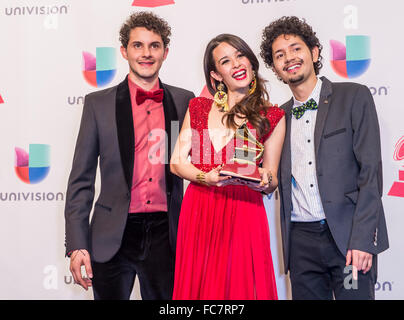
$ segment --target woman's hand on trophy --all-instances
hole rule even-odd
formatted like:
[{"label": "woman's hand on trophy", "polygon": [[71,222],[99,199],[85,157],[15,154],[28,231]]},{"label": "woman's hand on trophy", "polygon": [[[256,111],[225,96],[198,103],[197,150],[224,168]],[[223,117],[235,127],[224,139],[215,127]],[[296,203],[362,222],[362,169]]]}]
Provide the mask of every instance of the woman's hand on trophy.
[{"label": "woman's hand on trophy", "polygon": [[230,182],[229,180],[233,178],[229,176],[221,176],[220,173],[221,168],[222,170],[223,164],[213,169],[212,170],[205,174],[205,183],[210,186],[216,186],[220,187],[226,185],[225,182]]}]

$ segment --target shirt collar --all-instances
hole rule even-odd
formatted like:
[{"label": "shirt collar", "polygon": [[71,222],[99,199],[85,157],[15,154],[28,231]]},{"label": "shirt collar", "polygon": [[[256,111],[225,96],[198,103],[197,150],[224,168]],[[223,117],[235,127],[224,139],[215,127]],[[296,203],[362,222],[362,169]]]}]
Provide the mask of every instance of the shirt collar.
[{"label": "shirt collar", "polygon": [[310,95],[307,100],[303,102],[299,101],[293,96],[294,105],[292,106],[295,107],[300,106],[311,99],[314,99],[318,105],[319,102],[322,84],[322,80],[319,78],[317,78],[317,82],[315,87]]}]

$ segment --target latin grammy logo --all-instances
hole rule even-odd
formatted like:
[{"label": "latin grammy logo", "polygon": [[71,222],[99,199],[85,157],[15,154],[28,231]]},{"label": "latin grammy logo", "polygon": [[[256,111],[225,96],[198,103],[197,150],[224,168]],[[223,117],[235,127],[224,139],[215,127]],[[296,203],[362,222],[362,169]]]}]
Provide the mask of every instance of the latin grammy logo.
[{"label": "latin grammy logo", "polygon": [[166,5],[175,4],[174,0],[134,0],[132,4],[132,6],[145,7],[157,7]]},{"label": "latin grammy logo", "polygon": [[[393,196],[400,197],[404,198],[404,165],[399,171],[399,181],[395,181],[388,194],[389,196]],[[399,161],[404,160],[404,135],[398,142],[395,147],[395,150],[393,158],[394,160]]]}]

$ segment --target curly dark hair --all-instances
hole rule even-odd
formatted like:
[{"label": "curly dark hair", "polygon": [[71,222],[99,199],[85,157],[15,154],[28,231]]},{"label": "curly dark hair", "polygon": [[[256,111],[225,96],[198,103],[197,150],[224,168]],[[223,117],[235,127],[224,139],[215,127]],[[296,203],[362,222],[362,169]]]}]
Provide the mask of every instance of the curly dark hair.
[{"label": "curly dark hair", "polygon": [[119,39],[123,47],[127,48],[129,40],[131,30],[137,27],[143,27],[150,31],[152,31],[161,36],[165,48],[169,45],[170,41],[171,32],[171,28],[167,22],[163,19],[151,12],[142,11],[131,14],[122,26],[119,33],[120,35]]},{"label": "curly dark hair", "polygon": [[310,50],[317,46],[319,50],[319,57],[317,62],[313,63],[316,75],[318,75],[320,70],[323,66],[321,52],[323,48],[311,26],[306,23],[305,19],[300,19],[295,16],[285,16],[268,25],[263,31],[262,36],[261,50],[260,55],[268,68],[273,68],[273,57],[272,46],[274,41],[281,35],[292,35],[299,36],[303,40]]}]

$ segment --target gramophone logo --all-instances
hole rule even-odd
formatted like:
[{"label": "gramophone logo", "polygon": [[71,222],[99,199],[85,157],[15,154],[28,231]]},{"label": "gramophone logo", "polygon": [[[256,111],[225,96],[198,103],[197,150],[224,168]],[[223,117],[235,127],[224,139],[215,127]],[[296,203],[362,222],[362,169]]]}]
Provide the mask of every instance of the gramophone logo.
[{"label": "gramophone logo", "polygon": [[[393,196],[400,197],[404,198],[404,165],[399,171],[399,181],[395,181],[388,194],[389,196]],[[395,150],[393,158],[394,160],[399,161],[404,160],[404,135],[398,142],[395,147]]]},{"label": "gramophone logo", "polygon": [[370,37],[362,35],[350,35],[346,37],[346,45],[338,41],[334,40],[330,40],[331,50],[331,65],[336,74],[342,77],[351,79],[358,77],[365,73],[369,67],[371,62],[370,47]]},{"label": "gramophone logo", "polygon": [[175,4],[174,0],[134,0],[132,4],[132,6],[143,7],[156,7],[168,5],[173,4]]}]

